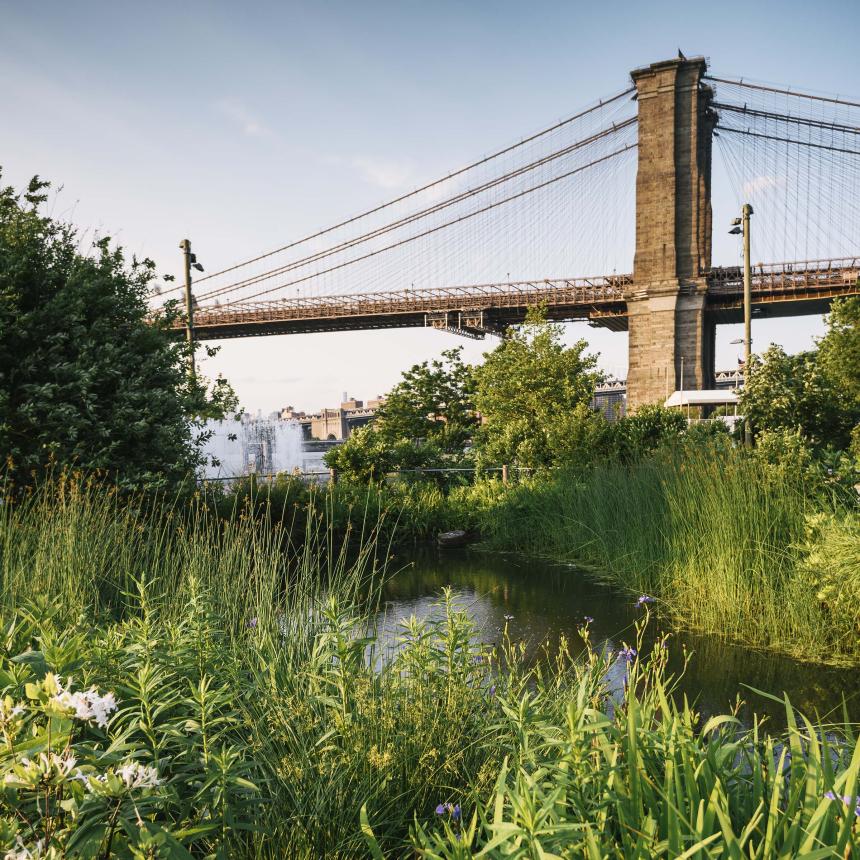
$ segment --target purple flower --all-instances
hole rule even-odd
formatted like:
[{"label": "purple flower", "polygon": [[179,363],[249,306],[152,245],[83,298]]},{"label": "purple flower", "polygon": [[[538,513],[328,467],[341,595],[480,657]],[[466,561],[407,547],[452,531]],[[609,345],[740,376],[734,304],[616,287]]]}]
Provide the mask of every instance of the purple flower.
[{"label": "purple flower", "polygon": [[593,617],[586,615],[583,618],[584,623],[587,624],[593,623],[594,619]]},{"label": "purple flower", "polygon": [[624,659],[627,664],[632,663],[635,659],[637,655],[637,650],[629,646],[626,646],[618,651],[618,655]]},{"label": "purple flower", "polygon": [[489,690],[489,693],[490,697],[494,697],[496,690],[496,685],[492,685]]},{"label": "purple flower", "polygon": [[435,812],[438,815],[442,815],[446,813],[447,807],[445,803],[441,803],[436,807]]},{"label": "purple flower", "polygon": [[637,600],[635,604],[636,607],[641,607],[648,604],[655,602],[655,598],[645,594],[642,594]]},{"label": "purple flower", "polygon": [[253,617],[247,622],[247,626],[252,629],[255,629],[258,625],[258,619],[255,615],[255,617]]},{"label": "purple flower", "polygon": [[461,809],[459,804],[457,804],[452,807],[449,805],[452,820],[456,822],[460,820],[461,816]]},{"label": "purple flower", "polygon": [[854,812],[855,817],[860,817],[860,798],[853,798],[852,796],[848,795],[837,796],[833,791],[829,791],[825,794],[825,798],[836,801],[837,800],[841,801],[846,807],[850,808],[853,799],[856,803],[856,806]]}]

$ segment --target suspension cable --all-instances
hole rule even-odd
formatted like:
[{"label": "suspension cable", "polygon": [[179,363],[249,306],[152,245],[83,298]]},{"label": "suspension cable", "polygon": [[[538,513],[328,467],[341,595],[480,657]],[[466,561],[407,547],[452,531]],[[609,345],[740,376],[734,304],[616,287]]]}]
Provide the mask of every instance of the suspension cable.
[{"label": "suspension cable", "polygon": [[270,279],[284,273],[318,261],[388,233],[461,202],[503,183],[523,175],[636,123],[638,118],[633,116],[563,148],[478,186],[464,191],[454,196],[361,235],[285,264],[275,269],[224,286],[196,296],[198,301],[211,298]]},{"label": "suspension cable", "polygon": [[742,80],[735,80],[720,78],[706,75],[702,78],[712,81],[741,87],[790,96],[814,100],[852,107],[860,107],[860,103],[850,101],[834,97],[827,97],[762,85],[749,83]]},{"label": "suspension cable", "polygon": [[[194,280],[197,284],[262,260],[319,237],[390,207],[504,155],[557,130],[587,115],[605,107],[635,92],[635,87],[630,87],[580,112],[562,120],[513,144],[503,148],[429,183],[345,220],[265,253]],[[178,286],[162,291],[161,296],[184,287]]]},{"label": "suspension cable", "polygon": [[639,143],[633,142],[618,149],[613,152],[564,173],[558,176],[451,220],[363,255],[319,271],[267,289],[243,298],[239,301],[230,303],[234,305],[244,304],[250,300],[306,281],[370,258],[384,252],[427,236],[534,192],[636,148]]},{"label": "suspension cable", "polygon": [[800,125],[825,129],[845,133],[860,134],[860,127],[847,125],[820,120],[770,112],[762,110],[750,108],[746,105],[741,106],[717,102],[713,102],[712,106],[717,109],[737,113]]},{"label": "suspension cable", "polygon": [[811,142],[802,141],[794,139],[754,132],[749,130],[739,129],[717,124],[716,128],[722,131],[791,144],[847,154],[860,155],[860,150],[849,149]]}]

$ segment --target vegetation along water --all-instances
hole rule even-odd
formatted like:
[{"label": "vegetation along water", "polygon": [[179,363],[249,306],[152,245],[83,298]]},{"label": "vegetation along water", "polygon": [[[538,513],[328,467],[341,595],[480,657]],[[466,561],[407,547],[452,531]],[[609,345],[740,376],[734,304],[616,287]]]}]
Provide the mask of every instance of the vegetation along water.
[{"label": "vegetation along water", "polygon": [[[0,748],[0,850],[6,858],[319,857],[857,858],[860,854],[856,679],[860,656],[860,521],[857,489],[860,452],[860,299],[835,303],[817,348],[794,356],[772,346],[747,366],[739,404],[756,443],[749,449],[720,422],[651,405],[611,421],[590,406],[600,373],[583,340],[570,345],[538,306],[473,368],[456,349],[407,370],[370,424],[327,455],[338,481],[315,487],[286,474],[263,486],[252,477],[228,489],[197,485],[207,422],[239,408],[228,382],[187,373],[195,346],[171,339],[175,304],[152,316],[147,303],[156,264],[131,258],[104,237],[88,250],[73,228],[45,214],[46,184],[37,178],[22,192],[0,187]],[[420,546],[459,528],[480,548],[460,555],[425,555]]]}]

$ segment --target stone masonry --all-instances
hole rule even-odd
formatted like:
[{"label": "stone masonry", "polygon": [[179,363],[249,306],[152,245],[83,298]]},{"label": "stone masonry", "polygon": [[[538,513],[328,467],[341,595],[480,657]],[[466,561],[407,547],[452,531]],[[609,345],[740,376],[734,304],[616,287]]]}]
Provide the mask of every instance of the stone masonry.
[{"label": "stone masonry", "polygon": [[627,399],[628,410],[645,403],[661,402],[677,388],[709,388],[713,385],[715,327],[706,315],[706,282],[703,274],[711,265],[711,149],[715,114],[711,106],[712,90],[701,80],[707,65],[703,58],[662,61],[631,73],[637,92],[639,117],[636,198],[636,243],[633,284],[627,296],[629,331],[629,359]]}]

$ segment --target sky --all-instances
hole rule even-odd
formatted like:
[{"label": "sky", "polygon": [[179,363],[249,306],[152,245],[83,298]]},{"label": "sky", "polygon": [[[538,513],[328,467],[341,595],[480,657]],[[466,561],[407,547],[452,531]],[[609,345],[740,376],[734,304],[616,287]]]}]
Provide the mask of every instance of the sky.
[{"label": "sky", "polygon": [[[860,2],[821,2],[617,3],[569,2],[445,2],[216,2],[75,2],[0,0],[0,158],[4,184],[22,185],[35,173],[54,182],[53,215],[76,223],[84,236],[109,234],[136,255],[152,257],[162,272],[181,273],[180,240],[187,235],[208,272],[231,265],[410,190],[625,87],[631,69],[678,54],[705,55],[716,74],[791,85],[811,91],[860,97],[860,63],[857,54]],[[339,403],[343,391],[366,400],[389,389],[406,368],[459,344],[473,362],[496,341],[474,342],[431,330],[406,330],[297,335],[224,341],[217,356],[203,364],[206,375],[225,374],[247,411],[267,413],[287,405],[308,411]],[[792,351],[808,348],[824,330],[820,316],[757,322],[756,348],[773,341]],[[567,339],[585,338],[607,372],[623,376],[626,371],[626,336],[578,323],[566,326]],[[734,366],[740,326],[719,327],[717,367]],[[726,196],[714,191],[715,237],[735,214]]]}]

